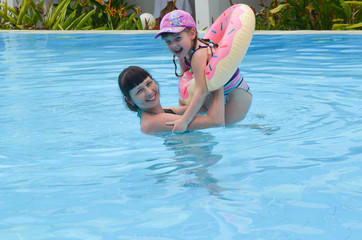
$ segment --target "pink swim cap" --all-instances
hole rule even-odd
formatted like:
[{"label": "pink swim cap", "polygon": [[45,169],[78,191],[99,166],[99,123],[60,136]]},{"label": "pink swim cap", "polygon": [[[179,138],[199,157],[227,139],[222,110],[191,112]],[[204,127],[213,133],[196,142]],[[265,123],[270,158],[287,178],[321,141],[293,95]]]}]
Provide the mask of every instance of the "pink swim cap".
[{"label": "pink swim cap", "polygon": [[196,28],[196,25],[194,20],[192,16],[187,12],[180,10],[174,10],[163,17],[161,22],[160,25],[160,31],[156,34],[155,38],[157,38],[163,33],[178,33],[182,31],[187,27]]}]

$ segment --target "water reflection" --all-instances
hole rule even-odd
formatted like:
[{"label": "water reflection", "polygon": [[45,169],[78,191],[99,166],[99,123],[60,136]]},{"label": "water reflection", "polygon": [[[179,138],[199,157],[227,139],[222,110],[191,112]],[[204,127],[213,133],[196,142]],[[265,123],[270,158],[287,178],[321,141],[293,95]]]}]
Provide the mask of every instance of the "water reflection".
[{"label": "water reflection", "polygon": [[226,127],[237,128],[243,128],[257,130],[264,134],[265,135],[271,135],[275,133],[280,130],[280,127],[274,124],[272,120],[267,119],[267,116],[263,114],[257,114],[249,113],[248,118],[249,118],[251,122],[256,122],[252,124],[245,124],[244,122],[231,125],[230,125]]},{"label": "water reflection", "polygon": [[170,162],[157,163],[149,167],[148,169],[159,172],[161,172],[154,175],[159,183],[167,181],[170,177],[181,174],[185,176],[185,181],[181,184],[185,187],[200,187],[204,188],[212,195],[222,197],[221,193],[227,189],[218,185],[219,180],[210,173],[208,168],[215,164],[224,157],[222,155],[213,153],[213,149],[218,143],[212,134],[205,132],[193,131],[183,134],[171,134],[164,136],[164,144],[166,148],[173,151],[175,155]]},{"label": "water reflection", "polygon": [[266,124],[262,125],[263,124],[238,124],[230,126],[231,127],[244,128],[253,129],[257,130],[266,135],[271,135],[280,130],[280,127],[276,126],[274,126]]}]

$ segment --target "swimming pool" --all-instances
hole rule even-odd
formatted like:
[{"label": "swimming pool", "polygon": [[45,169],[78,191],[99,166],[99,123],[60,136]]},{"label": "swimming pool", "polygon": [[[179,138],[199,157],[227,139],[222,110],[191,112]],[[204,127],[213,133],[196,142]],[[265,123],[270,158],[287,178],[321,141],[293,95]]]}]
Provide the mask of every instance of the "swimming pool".
[{"label": "swimming pool", "polygon": [[293,239],[359,239],[362,234],[362,64],[361,35],[255,35],[241,67],[255,97],[250,112],[245,120],[231,127],[209,129],[180,134],[153,136],[141,134],[136,114],[126,109],[117,86],[117,77],[121,70],[130,65],[139,65],[150,71],[160,84],[162,105],[177,105],[177,83],[170,55],[161,41],[154,40],[152,35],[84,34],[40,34],[0,33],[0,239],[149,239],[153,240],[188,239],[206,240],[247,239]]}]

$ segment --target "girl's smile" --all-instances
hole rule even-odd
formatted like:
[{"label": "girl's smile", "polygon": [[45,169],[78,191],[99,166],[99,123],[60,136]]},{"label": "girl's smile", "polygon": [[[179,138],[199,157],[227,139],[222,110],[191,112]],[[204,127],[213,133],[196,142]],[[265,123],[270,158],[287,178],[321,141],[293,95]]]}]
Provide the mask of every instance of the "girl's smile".
[{"label": "girl's smile", "polygon": [[174,50],[175,55],[178,56],[182,53],[183,48],[178,49],[180,50]]},{"label": "girl's smile", "polygon": [[182,32],[174,34],[169,34],[163,38],[170,52],[178,57],[186,57],[186,55],[190,52],[192,45],[192,37],[189,32],[183,31]]}]

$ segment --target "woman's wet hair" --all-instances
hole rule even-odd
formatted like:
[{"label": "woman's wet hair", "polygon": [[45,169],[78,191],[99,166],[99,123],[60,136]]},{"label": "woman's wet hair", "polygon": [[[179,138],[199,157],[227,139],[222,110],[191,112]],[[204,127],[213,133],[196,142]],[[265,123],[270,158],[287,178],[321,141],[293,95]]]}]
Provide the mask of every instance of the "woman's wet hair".
[{"label": "woman's wet hair", "polygon": [[[136,111],[135,112],[139,111],[139,107],[133,103],[130,96],[130,92],[132,89],[140,84],[148,77],[152,78],[152,76],[145,70],[144,69],[137,66],[130,66],[122,71],[119,76],[118,79],[118,84],[128,108],[132,111]],[[157,82],[155,81],[157,85],[158,86]]]}]

